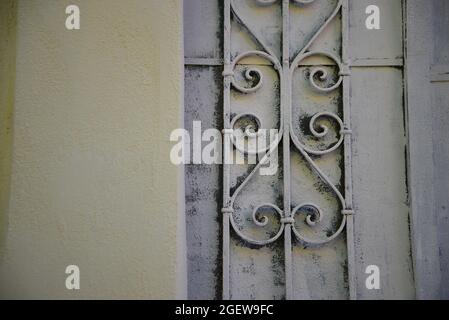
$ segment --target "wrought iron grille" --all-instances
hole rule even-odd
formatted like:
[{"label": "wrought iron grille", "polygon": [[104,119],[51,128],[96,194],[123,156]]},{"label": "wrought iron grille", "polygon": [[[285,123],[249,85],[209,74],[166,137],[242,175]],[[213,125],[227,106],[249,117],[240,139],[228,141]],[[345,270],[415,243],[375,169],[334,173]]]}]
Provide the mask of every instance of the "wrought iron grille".
[{"label": "wrought iron grille", "polygon": [[[292,246],[297,242],[310,246],[323,246],[336,238],[346,230],[350,299],[355,298],[353,219],[351,170],[351,137],[349,91],[350,87],[350,72],[348,50],[348,0],[338,0],[335,9],[316,32],[310,36],[304,47],[295,55],[291,57],[290,21],[291,5],[308,6],[316,0],[254,0],[258,6],[271,6],[281,3],[282,17],[282,29],[280,57],[254,32],[239,11],[233,0],[224,0],[224,89],[223,103],[224,125],[223,204],[222,212],[223,226],[223,299],[230,299],[230,235],[231,229],[247,243],[257,246],[264,246],[284,238],[284,251],[286,300],[293,297]],[[280,104],[279,135],[269,146],[265,156],[235,188],[231,188],[231,171],[234,167],[226,161],[234,150],[234,135],[236,124],[241,117],[249,115],[259,123],[257,115],[252,113],[234,114],[232,108],[232,91],[250,95],[262,87],[262,72],[256,68],[247,69],[243,76],[237,79],[237,64],[249,57],[257,57],[263,60],[277,72],[279,79]],[[336,124],[338,140],[325,148],[317,149],[308,145],[293,131],[292,116],[292,79],[295,72],[303,61],[311,57],[324,57],[335,65],[337,72],[333,75],[319,64],[311,66],[307,81],[316,92],[327,93],[337,90],[341,90],[342,109],[341,116],[333,112],[317,112],[311,118],[308,124],[311,134],[316,140],[323,139],[331,129],[319,122],[326,118]],[[282,207],[272,203],[263,203],[255,204],[251,220],[257,227],[264,228],[268,222],[266,216],[259,216],[262,209],[270,208],[278,217],[279,223],[277,232],[265,239],[256,239],[247,234],[237,224],[235,214],[235,198],[245,192],[245,187],[258,171],[267,157],[282,148],[282,168],[283,172],[282,185]],[[304,216],[306,225],[312,228],[319,223],[324,213],[318,205],[307,201],[293,207],[291,199],[291,161],[290,157],[292,152],[298,152],[321,180],[338,198],[341,216],[339,226],[336,231],[320,240],[310,239],[297,227],[296,220],[299,216]],[[311,50],[312,45],[324,30],[338,14],[341,18],[341,53]],[[343,187],[336,186],[321,168],[317,164],[315,160],[338,150],[343,154]],[[231,31],[232,21],[238,23],[254,40],[262,49],[242,52],[234,57],[231,51],[232,42]],[[250,85],[241,85],[242,79]],[[334,81],[324,81],[333,77]]]}]

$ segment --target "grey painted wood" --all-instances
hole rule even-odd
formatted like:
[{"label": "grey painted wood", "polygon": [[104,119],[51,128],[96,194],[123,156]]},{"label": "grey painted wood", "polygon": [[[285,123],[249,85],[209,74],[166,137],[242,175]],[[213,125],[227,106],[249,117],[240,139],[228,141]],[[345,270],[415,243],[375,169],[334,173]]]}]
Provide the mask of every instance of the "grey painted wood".
[{"label": "grey painted wood", "polygon": [[222,9],[221,1],[201,0],[184,0],[184,26],[185,38],[186,40],[184,46],[185,56],[191,58],[222,58],[223,54],[222,37],[222,19],[220,18]]},{"label": "grey painted wood", "polygon": [[[434,45],[432,66],[438,65],[441,66],[449,66],[449,37],[448,33],[449,27],[449,2],[444,0],[432,0],[432,19],[433,23],[432,27],[433,47]],[[446,67],[446,73],[448,70]]]},{"label": "grey painted wood", "polygon": [[440,299],[449,299],[449,82],[432,83],[433,94],[432,101],[432,112],[434,116],[433,123],[433,130],[434,152],[433,159],[435,168],[434,169],[435,201],[433,208],[435,213],[438,231],[437,236],[438,247],[433,249],[438,251],[439,265],[434,266],[440,270],[440,277],[438,287],[434,289]]},{"label": "grey painted wood", "polygon": [[[187,263],[188,299],[206,299],[219,298],[221,289],[220,255],[221,251],[220,238],[221,231],[220,227],[221,187],[220,165],[191,165],[185,167],[186,218],[187,244]],[[192,134],[193,121],[202,121],[203,129],[214,128],[220,129],[222,125],[221,98],[221,67],[186,67],[185,86],[185,128]]]},{"label": "grey painted wood", "polygon": [[434,150],[433,159],[435,168],[434,171],[435,198],[434,208],[438,229],[437,239],[438,243],[439,269],[441,273],[438,289],[438,298],[443,299],[449,299],[449,2],[444,0],[434,0],[432,9],[433,17],[433,58],[431,71],[436,71],[440,76],[439,80],[431,83],[432,91],[433,137]]},{"label": "grey painted wood", "polygon": [[[414,298],[413,270],[409,237],[408,209],[406,182],[406,165],[405,161],[406,143],[403,108],[402,71],[394,68],[359,68],[353,71],[352,110],[352,119],[354,136],[353,153],[353,184],[355,217],[356,258],[359,299],[407,299]],[[365,286],[365,268],[370,265],[376,265],[380,268],[381,290],[368,290]]]},{"label": "grey painted wood", "polygon": [[[350,38],[352,57],[355,63],[360,59],[372,59],[381,60],[390,58],[402,58],[403,54],[402,27],[402,0],[350,0]],[[366,15],[365,10],[368,5],[377,5],[380,10],[380,30],[368,30],[365,26]]]},{"label": "grey painted wood", "polygon": [[434,289],[439,281],[440,273],[435,267],[439,260],[436,250],[437,246],[436,231],[436,222],[433,212],[434,194],[433,173],[434,169],[433,160],[432,115],[425,106],[430,106],[429,69],[431,57],[429,53],[433,51],[431,33],[431,7],[429,1],[409,0],[407,4],[407,78],[408,106],[409,164],[410,168],[409,179],[411,207],[411,215],[415,271],[416,293],[418,298],[429,298],[436,297]]},{"label": "grey painted wood", "polygon": [[408,101],[409,139],[410,162],[409,167],[412,216],[412,222],[416,288],[417,299],[449,298],[448,287],[449,235],[447,202],[449,197],[448,188],[448,128],[449,84],[443,76],[447,69],[449,40],[447,31],[449,27],[449,6],[447,1],[441,0],[426,1],[411,0],[407,2],[407,73]]}]

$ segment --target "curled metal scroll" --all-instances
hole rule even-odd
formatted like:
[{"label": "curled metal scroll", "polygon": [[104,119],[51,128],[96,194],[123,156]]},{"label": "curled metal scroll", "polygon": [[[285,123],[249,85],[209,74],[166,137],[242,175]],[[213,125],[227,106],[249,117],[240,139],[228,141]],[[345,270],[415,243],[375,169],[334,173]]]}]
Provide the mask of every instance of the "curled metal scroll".
[{"label": "curled metal scroll", "polygon": [[[224,71],[224,74],[231,76],[231,85],[239,92],[247,94],[253,93],[260,89],[263,84],[263,76],[261,71],[257,68],[250,68],[246,70],[244,75],[245,79],[250,81],[257,77],[259,81],[252,87],[248,88],[238,83],[234,76],[235,74],[236,65],[243,59],[255,56],[266,60],[272,63],[273,67],[278,73],[279,78],[282,78],[282,74],[280,73],[281,67],[279,62],[276,57],[264,52],[254,50],[256,51],[247,51],[237,56],[230,65],[229,69]],[[259,154],[271,150],[278,145],[281,139],[280,135],[271,143],[266,148],[253,151],[242,149],[236,142],[236,138],[234,134],[231,140],[235,148],[243,154]],[[258,129],[262,128],[262,124],[259,118],[254,113],[244,113],[246,114],[241,114],[234,117],[231,122],[231,128],[233,129],[238,120],[245,116],[249,116],[256,120]],[[252,132],[249,130],[254,128],[243,128],[245,134],[250,138],[258,137],[258,132]],[[283,128],[283,120],[281,116],[279,132],[282,132]]]},{"label": "curled metal scroll", "polygon": [[255,225],[259,227],[263,227],[267,226],[268,222],[267,216],[262,216],[261,219],[257,216],[258,212],[263,208],[269,208],[274,209],[274,212],[278,215],[280,223],[280,227],[274,236],[268,239],[262,240],[253,239],[242,232],[237,225],[232,214],[230,216],[230,220],[234,230],[242,239],[251,244],[255,245],[259,245],[261,246],[269,244],[277,240],[282,234],[284,230],[285,224],[282,219],[283,217],[283,213],[281,209],[277,206],[273,204],[269,203],[265,203],[258,206],[253,210],[252,215],[252,220]]},{"label": "curled metal scroll", "polygon": [[316,129],[316,125],[318,120],[322,118],[333,119],[338,125],[340,130],[338,132],[339,137],[337,142],[331,146],[323,150],[316,150],[309,147],[302,143],[297,136],[293,130],[293,126],[290,126],[290,134],[293,144],[299,149],[303,150],[309,154],[316,155],[322,155],[330,153],[334,151],[339,148],[342,144],[344,139],[345,129],[344,125],[340,117],[334,113],[326,112],[321,112],[314,115],[311,119],[309,123],[310,131],[314,137],[318,138],[322,138],[329,134],[329,128],[325,125],[319,125],[321,130],[319,133]]},{"label": "curled metal scroll", "polygon": [[[240,230],[232,214],[230,214],[230,222],[236,234],[249,243],[256,245],[266,245],[275,241],[281,236],[285,229],[285,224],[291,224],[294,235],[301,242],[308,245],[320,245],[325,244],[333,240],[341,234],[345,227],[347,219],[346,214],[342,214],[342,219],[338,228],[332,235],[320,240],[313,240],[302,234],[295,226],[295,216],[306,213],[305,222],[310,227],[314,227],[320,223],[324,214],[317,205],[310,203],[303,203],[292,209],[290,216],[285,217],[283,212],[277,205],[265,203],[255,207],[252,213],[252,222],[258,227],[267,227],[268,220],[266,216],[258,217],[259,212],[264,208],[269,208],[274,211],[279,218],[280,226],[275,235],[268,239],[261,240],[253,239]],[[313,160],[310,155],[319,156],[330,153],[341,147],[347,130],[341,118],[336,114],[329,112],[319,112],[312,116],[309,125],[310,132],[316,139],[321,139],[327,136],[331,130],[325,124],[319,124],[320,120],[327,119],[338,124],[338,141],[324,150],[316,150],[302,143],[293,131],[293,127],[290,122],[288,132],[294,145],[324,183],[329,186],[338,199],[342,210],[346,209],[344,196]],[[253,31],[248,24],[244,21],[231,0],[230,5],[231,11],[239,22],[263,49],[263,51],[256,50],[244,52],[236,57],[222,74],[230,77],[230,83],[234,89],[244,94],[256,93],[264,84],[263,74],[259,69],[254,67],[244,70],[243,79],[251,86],[246,86],[235,79],[235,67],[242,59],[253,56],[261,58],[270,62],[279,75],[280,81],[283,81],[283,68],[278,59],[273,52]],[[345,67],[339,58],[332,53],[319,51],[308,51],[315,40],[336,16],[341,9],[343,1],[339,0],[335,8],[329,17],[296,56],[290,65],[290,78],[303,61],[309,57],[320,56],[330,59],[334,62],[338,70],[335,83],[327,86],[321,85],[324,81],[329,80],[331,76],[327,70],[319,66],[311,68],[308,82],[316,92],[326,93],[337,89],[342,85]],[[232,194],[229,200],[229,207],[224,209],[228,212],[233,213],[235,200],[262,165],[266,162],[268,158],[279,146],[282,139],[288,138],[283,134],[284,128],[283,117],[281,116],[278,138],[263,151],[268,151],[265,155]],[[249,116],[253,118],[255,122],[253,128],[242,128],[249,139],[258,136],[258,130],[254,130],[255,126],[260,129],[262,125],[258,117],[251,113],[244,113],[234,117],[231,122],[232,130],[239,119]],[[255,0],[259,6],[268,6],[274,4],[278,0]],[[295,4],[308,5],[316,0],[290,0]],[[240,150],[232,138],[234,146],[240,151],[246,154],[252,154],[247,150]],[[281,114],[285,113],[281,104]]]},{"label": "curled metal scroll", "polygon": [[338,88],[341,84],[343,80],[343,75],[342,73],[343,67],[340,59],[331,53],[318,51],[313,51],[298,55],[294,60],[291,66],[291,73],[293,73],[296,68],[299,67],[300,63],[307,58],[314,56],[322,56],[334,61],[338,68],[338,79],[335,84],[328,87],[323,87],[319,85],[316,81],[317,76],[321,81],[329,79],[329,74],[325,68],[321,67],[313,67],[310,73],[309,81],[313,88],[319,92],[329,92],[333,91]]},{"label": "curled metal scroll", "polygon": [[[242,142],[241,138],[256,139],[262,136],[262,124],[259,118],[255,114],[251,113],[243,113],[236,116],[232,119],[231,124],[232,131],[231,141],[234,147],[243,155],[260,155],[269,151],[274,147],[278,146],[282,136],[279,132],[282,132],[283,128],[283,122],[281,118],[280,122],[281,122],[280,128],[272,141],[265,148],[261,148],[258,144],[255,149],[246,148],[237,142]],[[236,124],[242,119],[246,118],[249,119],[254,123],[239,129]],[[240,130],[241,134],[238,134]]]},{"label": "curled metal scroll", "polygon": [[[323,245],[330,242],[336,238],[341,234],[344,229],[346,222],[346,217],[344,214],[342,220],[338,229],[330,236],[324,239],[320,240],[313,240],[303,235],[298,229],[293,226],[292,230],[297,239],[301,242],[308,245],[314,246]],[[306,221],[309,226],[313,227],[320,222],[323,214],[318,206],[309,203],[305,203],[297,206],[292,210],[293,217],[299,213],[303,209],[309,207],[313,208],[315,211],[315,219],[308,213],[306,217]]]},{"label": "curled metal scroll", "polygon": [[281,67],[278,60],[273,56],[264,52],[260,51],[247,51],[237,56],[233,61],[229,70],[224,71],[228,74],[232,75],[231,82],[234,88],[242,93],[253,93],[260,89],[263,83],[263,77],[262,73],[259,69],[254,67],[246,70],[244,74],[244,78],[248,81],[252,81],[256,78],[259,78],[255,86],[248,88],[241,85],[235,80],[234,74],[236,66],[242,59],[253,56],[259,57],[263,59],[267,60],[273,64],[275,70],[277,70],[280,78],[279,69],[280,71]]}]

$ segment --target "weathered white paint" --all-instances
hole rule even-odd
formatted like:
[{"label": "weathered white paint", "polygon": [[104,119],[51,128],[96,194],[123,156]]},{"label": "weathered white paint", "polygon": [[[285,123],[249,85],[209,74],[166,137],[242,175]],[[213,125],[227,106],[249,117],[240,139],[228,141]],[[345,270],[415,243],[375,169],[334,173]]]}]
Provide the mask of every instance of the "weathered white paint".
[{"label": "weathered white paint", "polygon": [[422,1],[416,0],[408,0],[407,5],[407,68],[408,103],[409,173],[412,219],[412,239],[414,259],[416,290],[417,298],[424,299],[448,298],[449,260],[449,244],[448,180],[448,152],[447,142],[449,138],[448,132],[448,112],[449,100],[447,79],[444,75],[449,69],[449,39],[447,31],[449,27],[449,4],[443,0]]},{"label": "weathered white paint", "polygon": [[[358,272],[358,299],[409,299],[414,297],[413,273],[409,235],[408,209],[406,182],[406,142],[403,110],[402,71],[392,68],[361,68],[353,70],[352,112],[353,116],[352,120],[354,133],[353,164],[354,181],[353,186],[354,195],[356,256]],[[381,282],[381,290],[367,290],[365,286],[365,268],[370,265],[376,265],[380,268]]]},{"label": "weathered white paint", "polygon": [[[391,1],[349,1],[350,32],[348,51],[352,72],[350,81],[353,88],[347,98],[351,104],[354,148],[352,163],[353,167],[355,222],[353,230],[355,238],[357,298],[414,298],[414,289],[408,218],[409,210],[407,200],[403,91],[402,0]],[[220,249],[219,243],[221,214],[216,203],[216,194],[222,191],[218,168],[193,168],[187,172],[188,216],[189,298],[210,298],[221,294]],[[328,245],[318,248],[302,248],[297,242],[293,246],[293,298],[344,299],[349,298],[345,236]],[[231,298],[276,299],[285,297],[285,279],[282,242],[260,249],[246,245],[232,234],[230,256],[230,276]],[[191,120],[204,120],[217,128],[222,127],[220,109],[222,105],[220,90],[222,57],[217,50],[222,49],[219,43],[208,41],[201,42],[197,38],[195,50],[186,49],[186,113],[186,127],[191,126]],[[279,78],[268,62],[258,59],[246,59],[236,69],[239,74],[247,65],[256,64],[263,74],[265,84],[255,93],[246,95],[232,94],[232,112],[238,114],[250,110],[258,115],[266,125],[276,127],[279,116],[278,88]],[[317,191],[320,181],[293,149],[292,164],[292,203],[305,199],[320,203],[326,213],[323,224],[310,233],[316,235],[325,232],[339,207],[332,194],[322,190]],[[293,88],[293,115],[295,131],[301,135],[298,120],[305,113],[313,114],[327,108],[336,113],[339,107],[340,92],[323,95],[312,93],[303,73],[309,64],[322,62],[330,73],[334,64],[322,58],[303,63],[295,74]],[[235,1],[240,14],[252,30],[278,55],[281,29],[280,4],[258,8],[253,2]],[[308,6],[291,6],[291,56],[308,40],[305,36],[314,32],[332,11],[336,1],[317,1]],[[249,204],[278,201],[283,189],[280,176],[265,178],[255,175],[236,203],[240,210],[247,210]],[[200,26],[204,18],[200,16],[200,11],[210,12],[206,24],[220,20],[220,10],[214,1],[187,0],[185,20],[187,41],[195,32],[206,33]],[[312,49],[339,53],[341,49],[340,17],[338,16],[315,42]],[[232,22],[232,55],[257,48],[245,29]],[[365,8],[370,3],[377,5],[384,12],[382,29],[369,33],[364,24]],[[341,154],[337,153],[315,160],[336,184],[341,177],[339,165]],[[381,290],[368,291],[365,286],[365,268],[372,263],[378,265],[381,273]],[[233,167],[231,186],[235,185],[248,168],[244,166],[240,168]],[[264,235],[243,218],[243,230],[252,235]],[[221,32],[220,24],[211,24],[210,34]]]}]

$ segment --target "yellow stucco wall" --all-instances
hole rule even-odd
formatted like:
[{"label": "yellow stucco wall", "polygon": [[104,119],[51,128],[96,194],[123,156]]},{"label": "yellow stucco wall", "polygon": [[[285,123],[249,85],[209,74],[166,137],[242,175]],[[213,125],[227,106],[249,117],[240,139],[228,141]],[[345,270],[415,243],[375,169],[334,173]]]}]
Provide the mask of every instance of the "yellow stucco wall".
[{"label": "yellow stucco wall", "polygon": [[14,100],[15,69],[16,47],[16,22],[17,10],[16,1],[12,0],[0,1],[0,258],[4,251],[7,226],[7,216],[10,192],[11,162],[12,140],[12,119]]},{"label": "yellow stucco wall", "polygon": [[[169,133],[182,124],[182,0],[19,0],[17,14],[17,44],[11,180],[8,212],[1,212],[7,219],[0,269],[0,298],[166,298],[183,297],[182,265],[182,203],[180,193],[180,171],[169,162]],[[79,265],[81,273],[81,290],[71,292],[65,288],[65,267],[71,264]],[[81,30],[69,31],[65,28],[65,7],[70,4],[78,5],[81,12]],[[2,94],[2,116],[5,101]]]}]

